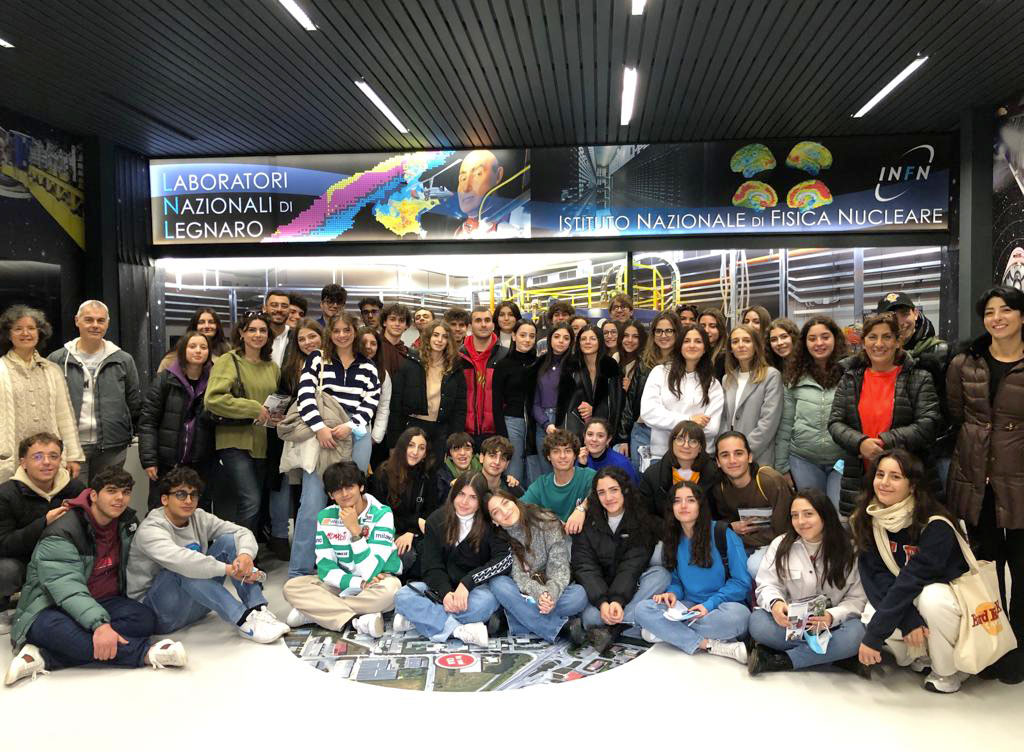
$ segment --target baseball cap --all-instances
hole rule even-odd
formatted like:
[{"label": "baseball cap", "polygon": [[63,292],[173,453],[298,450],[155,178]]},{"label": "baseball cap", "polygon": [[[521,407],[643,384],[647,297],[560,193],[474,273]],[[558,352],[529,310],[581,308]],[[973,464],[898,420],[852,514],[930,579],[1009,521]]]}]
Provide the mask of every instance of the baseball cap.
[{"label": "baseball cap", "polygon": [[892,292],[880,299],[876,307],[876,313],[882,313],[889,312],[900,307],[906,307],[912,309],[916,308],[916,304],[909,296],[902,292]]},{"label": "baseball cap", "polygon": [[323,287],[321,295],[321,300],[326,300],[343,304],[347,301],[347,291],[341,286],[337,284],[329,284]]}]

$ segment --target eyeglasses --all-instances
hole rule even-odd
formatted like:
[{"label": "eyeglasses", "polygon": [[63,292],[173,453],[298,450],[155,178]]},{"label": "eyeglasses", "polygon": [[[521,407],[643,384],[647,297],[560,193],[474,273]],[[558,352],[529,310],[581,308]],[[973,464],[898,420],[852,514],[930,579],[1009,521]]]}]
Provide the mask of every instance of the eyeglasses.
[{"label": "eyeglasses", "polygon": [[658,328],[653,330],[654,335],[659,336],[666,336],[675,334],[675,330],[672,328]]},{"label": "eyeglasses", "polygon": [[614,311],[617,310],[629,310],[629,307],[622,304],[615,304],[610,307],[610,310]]},{"label": "eyeglasses", "polygon": [[198,491],[187,491],[178,489],[171,494],[176,499],[180,501],[188,499],[198,500],[200,495]]},{"label": "eyeglasses", "polygon": [[61,455],[58,453],[49,453],[37,452],[30,455],[31,460],[35,462],[41,462],[45,459],[55,462],[59,461]]},{"label": "eyeglasses", "polygon": [[675,436],[674,442],[685,447],[695,447],[700,446],[700,440],[684,435]]}]

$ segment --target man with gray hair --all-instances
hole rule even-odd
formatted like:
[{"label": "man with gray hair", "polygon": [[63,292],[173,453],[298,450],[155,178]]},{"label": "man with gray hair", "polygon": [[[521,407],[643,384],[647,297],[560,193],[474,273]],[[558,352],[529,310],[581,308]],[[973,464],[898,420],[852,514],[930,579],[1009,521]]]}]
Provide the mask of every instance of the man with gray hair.
[{"label": "man with gray hair", "polygon": [[67,381],[73,408],[78,424],[79,437],[86,459],[81,468],[82,480],[88,482],[106,467],[123,468],[128,447],[132,442],[141,407],[138,373],[133,358],[104,337],[109,325],[109,310],[102,301],[88,300],[82,303],[74,320],[80,335],[49,355],[49,359],[60,367]]}]

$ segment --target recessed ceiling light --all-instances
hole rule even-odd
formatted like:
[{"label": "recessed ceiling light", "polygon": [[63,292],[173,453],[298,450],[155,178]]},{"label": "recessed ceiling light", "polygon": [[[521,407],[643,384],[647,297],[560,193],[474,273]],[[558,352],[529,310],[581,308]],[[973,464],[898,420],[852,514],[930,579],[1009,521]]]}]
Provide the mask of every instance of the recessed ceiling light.
[{"label": "recessed ceiling light", "polygon": [[635,68],[625,67],[624,69],[621,105],[621,110],[620,125],[628,125],[631,118],[634,106],[637,81],[637,71]]},{"label": "recessed ceiling light", "polygon": [[852,116],[859,119],[873,108],[885,97],[922,65],[927,61],[928,57],[918,57],[909,64],[887,84],[858,111]]},{"label": "recessed ceiling light", "polygon": [[396,116],[390,109],[369,85],[365,80],[358,80],[354,82],[367,97],[395,127],[399,132],[404,134],[409,132],[407,128],[400,122]]},{"label": "recessed ceiling light", "polygon": [[7,48],[14,48],[14,45],[2,38],[0,38],[0,47]]},{"label": "recessed ceiling light", "polygon": [[646,0],[632,0],[632,15],[641,15],[644,13],[646,2]]},{"label": "recessed ceiling light", "polygon": [[310,31],[316,31],[317,27],[315,25],[303,9],[299,6],[295,0],[279,0],[280,4],[294,17],[305,30]]}]

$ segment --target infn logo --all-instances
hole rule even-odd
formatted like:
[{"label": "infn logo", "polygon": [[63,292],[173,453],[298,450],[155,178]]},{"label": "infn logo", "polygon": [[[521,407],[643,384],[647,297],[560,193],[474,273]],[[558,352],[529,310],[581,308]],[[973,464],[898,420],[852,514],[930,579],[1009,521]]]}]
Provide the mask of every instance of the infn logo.
[{"label": "infn logo", "polygon": [[935,153],[934,147],[928,144],[922,144],[907,150],[901,155],[900,160],[918,150],[925,150],[928,154],[927,163],[923,165],[919,164],[908,164],[885,166],[881,168],[875,191],[875,198],[881,202],[888,202],[900,197],[909,190],[909,186],[892,196],[882,196],[882,187],[890,187],[909,182],[928,180]]}]

